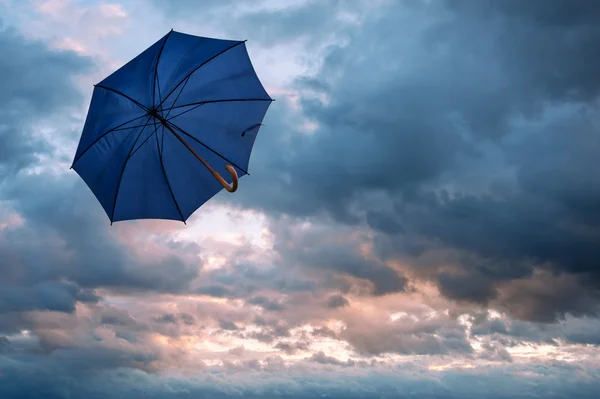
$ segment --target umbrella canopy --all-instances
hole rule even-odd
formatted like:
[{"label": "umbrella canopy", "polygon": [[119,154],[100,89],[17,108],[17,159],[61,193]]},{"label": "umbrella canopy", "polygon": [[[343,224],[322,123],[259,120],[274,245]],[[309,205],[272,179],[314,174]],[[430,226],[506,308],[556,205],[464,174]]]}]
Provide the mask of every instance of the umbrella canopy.
[{"label": "umbrella canopy", "polygon": [[[231,192],[237,190],[238,178],[247,173],[250,154],[263,119],[272,101],[257,77],[243,41],[224,40],[183,34],[172,30],[143,52],[95,86],[86,120],[72,166],[95,195],[111,221],[139,219],[165,219],[185,221],[204,203],[224,188]],[[230,178],[228,182],[217,171],[227,171]]]}]

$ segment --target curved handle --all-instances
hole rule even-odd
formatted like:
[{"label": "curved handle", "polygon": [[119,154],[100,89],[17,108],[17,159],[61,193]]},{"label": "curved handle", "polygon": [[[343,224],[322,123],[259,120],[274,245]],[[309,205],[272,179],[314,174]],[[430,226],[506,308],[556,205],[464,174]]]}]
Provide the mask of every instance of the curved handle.
[{"label": "curved handle", "polygon": [[182,144],[204,165],[212,174],[219,183],[229,192],[235,192],[238,187],[238,176],[236,171],[233,166],[229,165],[229,164],[224,167],[231,173],[232,181],[231,187],[228,182],[205,161],[184,139],[174,130],[166,120],[160,118],[161,122]]},{"label": "curved handle", "polygon": [[217,172],[214,169],[210,168],[210,170],[216,179],[227,191],[231,192],[235,192],[238,187],[238,176],[236,171],[233,166],[227,164],[225,167],[231,175],[232,181],[232,186]]}]

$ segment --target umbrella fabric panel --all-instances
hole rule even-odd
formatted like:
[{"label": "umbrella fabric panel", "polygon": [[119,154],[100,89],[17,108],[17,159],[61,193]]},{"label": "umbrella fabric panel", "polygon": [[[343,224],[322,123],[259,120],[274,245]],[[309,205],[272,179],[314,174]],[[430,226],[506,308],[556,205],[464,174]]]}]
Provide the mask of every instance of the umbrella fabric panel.
[{"label": "umbrella fabric panel", "polygon": [[111,217],[112,221],[153,218],[185,221],[179,210],[170,186],[169,178],[163,167],[163,155],[160,150],[159,141],[163,126],[159,124],[151,123],[147,129],[140,137],[135,145],[127,163],[124,168],[119,188],[115,195],[115,204],[114,213]]},{"label": "umbrella fabric panel", "polygon": [[151,109],[153,105],[153,100],[152,96],[155,78],[155,66],[162,48],[168,37],[165,36],[155,43],[132,60],[100,82],[97,86],[103,86],[117,91],[132,99],[139,103],[144,107]]},{"label": "umbrella fabric panel", "polygon": [[[191,74],[198,75],[197,70],[204,67],[229,50],[244,42],[209,38],[190,35],[172,31],[167,36],[168,38],[162,51],[160,59],[157,66],[157,77],[155,91],[156,100],[155,104],[157,105],[166,98],[168,94],[182,87],[187,76]],[[177,94],[174,94],[168,98],[172,103]]]},{"label": "umbrella fabric panel", "polygon": [[197,69],[186,77],[183,81],[168,98],[163,98],[162,109],[167,110],[163,114],[169,113],[170,108],[197,104],[208,101],[233,100],[272,101],[257,76],[248,55],[245,43],[239,41],[238,44],[231,47],[216,57],[207,62],[200,62]]},{"label": "umbrella fabric panel", "polygon": [[121,182],[121,174],[129,158],[140,138],[152,125],[148,116],[143,121],[149,123],[143,127],[137,127],[124,130],[114,131],[104,136],[85,153],[76,163],[73,168],[87,184],[95,195],[110,219],[112,220],[115,201],[115,195]]},{"label": "umbrella fabric panel", "polygon": [[[161,148],[165,170],[168,177],[176,200],[185,220],[200,206],[224,188],[214,177],[178,139],[165,128],[161,138]],[[188,139],[184,136],[188,144],[208,163],[230,183],[232,183],[224,167],[229,163],[192,139]],[[244,171],[236,168],[239,177],[244,176]]]},{"label": "umbrella fabric panel", "polygon": [[78,147],[74,159],[74,166],[80,157],[106,135],[112,134],[112,132],[119,132],[129,127],[143,125],[147,119],[146,112],[125,97],[101,88],[96,87],[93,91],[90,106]]},{"label": "umbrella fabric panel", "polygon": [[192,138],[188,141],[196,140],[201,142],[223,156],[234,166],[247,172],[252,149],[261,123],[271,101],[256,101],[254,102],[234,102],[208,103],[200,106],[186,113],[180,112],[180,115],[170,119],[170,123],[182,129]]}]

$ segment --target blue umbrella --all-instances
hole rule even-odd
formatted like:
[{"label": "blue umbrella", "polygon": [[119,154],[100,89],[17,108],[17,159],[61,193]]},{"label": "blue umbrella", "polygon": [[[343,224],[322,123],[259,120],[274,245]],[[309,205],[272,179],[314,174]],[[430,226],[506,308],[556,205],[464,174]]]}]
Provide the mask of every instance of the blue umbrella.
[{"label": "blue umbrella", "polygon": [[[254,71],[244,41],[222,40],[185,34],[171,30],[168,34],[94,87],[90,106],[72,166],[100,202],[111,222],[136,219],[162,219],[186,221],[199,207],[224,188],[230,192],[236,191],[239,178],[247,173],[250,154],[263,119],[272,101]],[[216,170],[227,170],[232,178],[227,182]]]}]

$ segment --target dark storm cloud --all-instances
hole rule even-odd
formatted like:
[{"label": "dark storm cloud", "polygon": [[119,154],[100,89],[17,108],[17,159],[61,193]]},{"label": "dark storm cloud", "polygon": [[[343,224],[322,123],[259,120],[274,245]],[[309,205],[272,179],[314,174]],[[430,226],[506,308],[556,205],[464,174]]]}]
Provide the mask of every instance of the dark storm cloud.
[{"label": "dark storm cloud", "polygon": [[186,313],[172,314],[174,313],[169,313],[161,316],[155,319],[156,322],[160,324],[175,324],[181,322],[186,325],[191,325],[195,324],[194,317]]},{"label": "dark storm cloud", "polygon": [[552,275],[548,273],[539,273],[530,280],[523,280],[511,282],[502,288],[502,294],[500,298],[504,307],[510,311],[513,316],[522,319],[546,323],[562,317],[567,313],[576,317],[581,317],[586,315],[598,316],[599,312],[600,289],[596,280],[581,281],[587,278],[574,275]]},{"label": "dark storm cloud", "polygon": [[[558,159],[552,152],[573,144],[573,151],[588,147],[579,136],[544,147],[547,128],[532,138],[527,127],[517,131],[516,144],[506,145],[502,140],[516,129],[505,119],[517,110],[533,116],[545,97],[586,99],[585,89],[543,88],[548,73],[506,56],[495,65],[494,58],[515,37],[523,44],[530,37],[499,25],[536,28],[531,16],[520,26],[517,21],[529,12],[514,12],[523,5],[494,6],[488,15],[476,5],[465,12],[456,1],[443,10],[440,2],[423,9],[419,2],[397,2],[368,18],[366,26],[342,34],[350,35],[349,47],[332,48],[316,81],[299,80],[305,114],[320,124],[320,130],[311,139],[292,138],[293,152],[286,152],[286,137],[262,141],[254,158],[253,189],[240,190],[238,198],[277,216],[328,216],[341,223],[366,222],[392,243],[388,254],[413,244],[412,254],[440,246],[457,247],[457,274],[428,269],[443,293],[453,299],[483,302],[500,299],[507,306],[523,303],[511,311],[525,318],[580,309],[581,314],[592,312],[594,279],[590,279],[586,290],[579,280],[562,281],[559,298],[551,300],[556,280],[539,278],[532,280],[532,263],[560,271],[571,270],[567,248],[588,248],[584,254],[596,255],[592,247],[578,247],[560,240],[565,234],[578,239],[594,237],[594,201],[587,202],[589,187],[574,175],[589,169],[591,159],[575,156],[584,166],[570,170],[556,182],[538,171],[572,162]],[[74,331],[87,323],[86,317],[42,313],[43,323],[13,312],[0,315],[0,334],[18,336],[20,328],[31,328],[40,338],[47,357],[12,352],[16,339],[8,338],[10,345],[0,357],[0,398],[24,397],[24,386],[32,397],[221,397],[368,398],[505,398],[522,396],[595,398],[599,389],[597,368],[559,362],[535,365],[507,365],[500,368],[440,372],[398,369],[355,374],[352,366],[339,374],[339,367],[359,365],[319,352],[295,368],[274,357],[266,361],[223,362],[224,367],[189,379],[145,373],[162,354],[142,339],[145,326],[126,313],[105,309],[99,318],[118,349],[96,346],[107,339],[91,326],[89,332]],[[199,274],[197,262],[190,266],[179,257],[140,261],[99,227],[107,220],[83,184],[43,175],[13,179],[4,193],[25,220],[24,226],[0,231],[0,259],[11,259],[11,264],[1,264],[0,292],[7,286],[35,287],[46,284],[62,290],[17,301],[21,309],[71,310],[74,302],[96,302],[94,287],[151,290],[170,293],[187,292],[189,282]],[[367,281],[376,295],[405,291],[408,280],[383,262],[365,259],[354,241],[332,242],[323,239],[335,235],[335,228],[325,234],[307,233],[287,246],[283,229],[276,231],[282,264],[268,269],[240,263],[205,273],[199,293],[227,298],[242,298],[268,309],[275,301],[259,292],[266,288],[288,294],[307,293],[333,288],[346,292],[330,282],[340,276]],[[350,321],[338,336],[365,356],[389,354],[449,354],[460,357],[473,355],[464,326],[440,315],[416,321],[412,318],[374,323]],[[241,330],[251,317],[243,308],[230,319],[223,307],[198,307],[196,315],[219,320],[225,335],[260,340],[290,353],[304,349],[302,341],[290,341],[290,327],[278,319],[283,312],[266,312],[254,322],[261,330]],[[479,146],[481,137],[491,138],[508,163],[507,169],[517,168],[518,188],[497,185],[492,196],[466,195],[439,197],[429,190],[465,180],[466,169],[483,171],[492,164]],[[483,358],[510,362],[505,346],[529,336],[551,340],[560,334],[546,334],[538,324],[483,319],[473,326],[498,339],[483,342]],[[303,119],[277,105],[268,124],[274,131],[289,132],[288,124],[303,124]],[[567,328],[562,336],[569,342],[595,343],[595,324]],[[180,314],[165,314],[154,320],[153,332],[194,321]],[[338,306],[348,302],[343,296],[321,297],[314,303]],[[296,15],[323,12],[323,2],[315,1]],[[323,327],[313,329],[313,336],[336,338],[334,330]],[[577,188],[558,195],[552,189],[567,181]],[[274,25],[291,24],[283,9]],[[308,90],[329,96],[330,102],[320,103]],[[208,1],[192,3],[228,7],[234,3]],[[306,274],[326,276],[325,282],[306,279]],[[583,264],[581,271],[592,272],[591,263]],[[557,249],[545,249],[547,241],[557,244]],[[73,283],[51,285],[66,278]],[[212,17],[213,10],[196,7]],[[162,2],[172,12],[178,6]],[[556,227],[556,215],[565,222]],[[532,231],[546,234],[540,240]]]},{"label": "dark storm cloud", "polygon": [[462,299],[483,303],[496,296],[496,293],[491,281],[484,278],[480,278],[472,274],[462,276],[440,273],[438,283],[439,288],[441,293],[450,298],[457,300],[464,300]]},{"label": "dark storm cloud", "polygon": [[[304,117],[317,123],[320,129],[309,138],[295,130],[305,122],[282,103],[274,103],[261,134],[271,136],[256,146],[252,164],[254,190],[242,190],[236,199],[275,215],[329,217],[346,224],[366,223],[387,239],[394,255],[419,255],[440,246],[460,251],[470,261],[456,266],[465,270],[457,275],[439,274],[434,268],[429,275],[447,297],[484,303],[498,298],[498,283],[530,277],[536,267],[581,275],[585,283],[573,287],[570,295],[595,297],[599,284],[597,259],[600,255],[600,173],[597,167],[599,116],[596,101],[600,87],[600,57],[596,51],[600,36],[600,7],[581,1],[533,1],[529,2],[503,1],[391,2],[368,14],[361,28],[338,31],[344,44],[331,46],[317,75],[296,81]],[[384,267],[347,260],[323,267],[373,281],[380,293],[402,290],[403,284]],[[305,243],[316,259],[284,249],[285,256],[308,263],[325,263],[323,259],[348,257],[352,249],[311,246]],[[541,301],[535,311],[519,315],[534,320],[537,314],[595,313],[596,308],[574,301],[573,306]],[[303,13],[320,12],[318,3],[309,3]]]},{"label": "dark storm cloud", "polygon": [[480,1],[475,4],[464,0],[451,0],[446,2],[449,8],[464,18],[483,18],[510,32],[508,35],[496,36],[497,53],[496,59],[508,67],[514,83],[518,83],[524,91],[523,104],[532,99],[552,101],[577,100],[586,101],[595,101],[600,87],[600,78],[597,73],[600,63],[600,56],[594,51],[600,38],[600,31],[597,27],[600,16],[600,6],[595,2],[584,1],[554,0],[550,2],[539,0],[526,1],[510,0],[499,2],[491,0]]},{"label": "dark storm cloud", "polygon": [[22,286],[18,285],[4,286],[0,285],[0,315],[7,312],[21,312],[37,310],[42,310],[74,313],[76,302],[90,303],[97,302],[99,298],[91,291],[83,290],[74,283],[43,281],[30,286]]},{"label": "dark storm cloud", "polygon": [[262,308],[269,311],[280,311],[284,308],[279,302],[275,302],[264,296],[256,296],[251,298],[246,301],[247,304],[260,306]]},{"label": "dark storm cloud", "polygon": [[[258,398],[279,398],[285,391],[285,396],[297,399],[305,399],[323,396],[334,399],[409,398],[439,399],[476,398],[505,399],[524,396],[552,398],[575,397],[585,399],[596,398],[598,389],[598,372],[588,371],[576,364],[563,362],[541,365],[514,366],[515,375],[511,376],[511,383],[506,385],[506,368],[487,368],[473,372],[466,370],[450,370],[438,372],[403,370],[402,366],[392,370],[373,369],[366,373],[355,373],[351,371],[359,364],[349,360],[345,362],[320,352],[298,366],[286,366],[279,357],[271,357],[264,362],[248,361],[236,363],[223,362],[223,366],[198,375],[191,379],[151,374],[124,368],[113,370],[104,369],[90,374],[88,367],[70,368],[75,365],[85,365],[85,359],[76,364],[69,358],[40,360],[33,357],[0,358],[1,371],[0,378],[0,395],[5,398],[41,397],[48,398],[63,398],[75,395],[79,397],[119,397],[125,399],[149,396],[160,399],[167,398],[209,397],[217,399],[237,397]],[[348,366],[348,373],[339,373],[339,366]],[[22,386],[27,386],[27,397],[23,393]]]},{"label": "dark storm cloud", "polygon": [[[88,72],[92,64],[89,59],[78,56],[71,52],[57,52],[49,50],[43,43],[30,41],[12,28],[3,28],[0,20],[0,52],[6,55],[0,58],[0,116],[2,122],[0,129],[0,175],[4,185],[1,200],[14,199],[6,196],[8,180],[21,169],[27,167],[37,160],[37,154],[49,151],[48,145],[34,134],[33,124],[45,118],[69,109],[81,101],[82,97],[71,81],[74,75]],[[0,283],[0,313],[39,310],[74,312],[76,302],[94,302],[99,299],[92,290],[83,289],[76,283],[42,278],[28,279],[28,266],[37,269],[38,274],[51,274],[42,260],[45,252],[39,252],[39,261],[27,265],[27,259],[36,257],[32,248],[37,242],[29,242],[25,233],[9,237],[10,233],[3,232],[0,242],[0,272],[3,276]],[[25,251],[17,250],[21,246]]]},{"label": "dark storm cloud", "polygon": [[[346,26],[349,22],[337,17],[347,11],[355,11],[366,5],[358,3],[350,4],[339,0],[319,1],[311,1],[308,6],[304,4],[295,5],[290,3],[288,7],[265,7],[256,3],[251,6],[232,0],[209,0],[205,1],[183,0],[175,3],[168,0],[150,0],[151,3],[167,15],[176,17],[183,20],[205,18],[209,23],[211,19],[235,17],[236,23],[220,26],[229,36],[244,39],[250,39],[254,42],[267,46],[280,45],[287,42],[297,42],[300,38],[317,45],[325,36],[329,37]],[[319,31],[319,35],[314,35],[315,31]]]},{"label": "dark storm cloud", "polygon": [[313,335],[317,337],[325,337],[337,339],[337,335],[335,331],[327,327],[321,327],[313,329],[312,334]]},{"label": "dark storm cloud", "polygon": [[289,355],[295,354],[299,351],[304,351],[309,350],[310,346],[308,342],[303,341],[293,342],[285,342],[281,341],[283,342],[278,342],[275,346],[275,348],[280,350],[284,352]]},{"label": "dark storm cloud", "polygon": [[219,324],[220,328],[227,331],[236,331],[240,329],[236,324],[230,321],[221,321]]},{"label": "dark storm cloud", "polygon": [[179,17],[184,17],[189,16],[191,11],[203,11],[207,13],[217,13],[225,11],[233,11],[232,6],[233,6],[239,3],[235,0],[204,0],[200,1],[194,0],[179,0],[175,3],[168,0],[149,0],[147,3],[155,5],[165,14],[172,15]]},{"label": "dark storm cloud", "polygon": [[204,286],[197,289],[197,293],[199,294],[222,298],[223,297],[227,297],[231,298],[236,297],[231,290],[221,285],[211,285],[209,286]]},{"label": "dark storm cloud", "polygon": [[[512,347],[525,344],[533,345],[544,344],[558,347],[561,343],[573,344],[596,345],[600,343],[598,332],[600,325],[600,320],[596,318],[582,317],[577,318],[569,316],[557,323],[548,324],[514,319],[492,317],[485,312],[478,315],[473,315],[471,331],[471,335],[477,339],[487,341],[489,347],[486,348],[484,355],[491,355],[495,354],[507,357],[500,353],[504,347]],[[494,353],[493,348],[499,350]]]},{"label": "dark storm cloud", "polygon": [[112,326],[120,326],[135,327],[139,324],[132,315],[126,311],[122,310],[118,308],[110,307],[103,308],[100,317],[100,323]]},{"label": "dark storm cloud", "polygon": [[311,361],[322,364],[329,364],[339,366],[343,366],[350,367],[355,365],[355,361],[349,359],[345,362],[342,361],[336,358],[331,356],[327,356],[324,352],[320,351],[312,355],[309,359]]},{"label": "dark storm cloud", "polygon": [[187,265],[181,257],[172,255],[160,260],[148,259],[138,259],[113,235],[109,234],[106,218],[99,210],[95,199],[83,183],[73,178],[57,177],[46,173],[39,175],[20,176],[5,185],[4,198],[14,202],[14,208],[25,220],[24,226],[4,230],[0,236],[0,250],[3,258],[14,260],[1,265],[6,278],[2,282],[6,284],[16,284],[20,282],[31,284],[50,279],[67,279],[87,288],[103,287],[143,289],[167,292],[178,292],[186,289],[188,284],[198,273],[197,269]]},{"label": "dark storm cloud", "polygon": [[[182,292],[198,273],[198,264],[187,264],[183,257],[173,255],[162,259],[145,259],[136,257],[131,249],[125,247],[117,236],[108,231],[108,223],[88,189],[73,173],[58,175],[45,170],[27,174],[22,169],[35,165],[39,155],[57,158],[52,143],[42,140],[34,126],[45,121],[50,125],[62,116],[68,120],[73,109],[81,104],[83,97],[72,79],[78,75],[92,71],[92,60],[69,52],[51,50],[44,43],[28,40],[13,29],[0,29],[0,52],[5,55],[0,59],[0,159],[2,218],[0,236],[0,333],[8,335],[27,329],[36,340],[29,345],[45,352],[78,345],[72,336],[53,324],[52,320],[63,320],[61,315],[73,315],[78,303],[94,307],[100,299],[96,288]],[[144,327],[120,314],[105,314],[102,322],[114,329],[116,336],[135,343],[135,333]],[[59,129],[56,134],[61,138],[65,133]]]},{"label": "dark storm cloud", "polygon": [[408,280],[391,268],[375,262],[367,261],[362,257],[352,253],[354,249],[349,246],[343,248],[320,248],[312,251],[308,251],[304,249],[297,252],[293,251],[288,251],[289,260],[297,260],[309,267],[328,269],[338,272],[370,281],[374,286],[373,295],[382,295],[404,291]]},{"label": "dark storm cloud", "polygon": [[54,52],[41,43],[27,40],[13,28],[4,27],[0,18],[0,51],[3,55],[0,60],[0,118],[2,122],[0,126],[0,180],[37,161],[37,153],[47,151],[48,145],[36,135],[32,127],[32,123],[72,107],[83,99],[71,82],[73,75],[81,74],[89,71],[92,64],[90,60],[70,52]]},{"label": "dark storm cloud", "polygon": [[259,316],[254,319],[254,324],[260,327],[260,330],[245,334],[243,338],[251,338],[264,343],[270,343],[279,338],[289,338],[291,335],[289,327],[283,323],[278,319],[266,319],[263,317]]},{"label": "dark storm cloud", "polygon": [[284,259],[275,266],[251,262],[246,259],[248,254],[238,256],[232,256],[227,268],[221,268],[214,270],[210,270],[200,276],[200,280],[209,282],[213,284],[202,285],[194,291],[199,294],[216,297],[233,299],[240,298],[253,300],[248,304],[259,305],[266,309],[274,311],[280,310],[284,305],[280,300],[270,299],[259,293],[264,290],[271,290],[282,293],[291,294],[307,292],[315,292],[320,288],[316,281],[307,278],[306,274],[293,269],[286,264]]},{"label": "dark storm cloud", "polygon": [[[338,19],[336,24],[330,23],[349,4],[335,0],[314,2],[310,7],[298,6],[280,9],[252,10],[239,16],[237,25],[228,27],[230,34],[243,34],[266,46],[277,45],[287,42],[293,42],[304,39],[316,44],[328,34],[340,29],[344,24]],[[320,30],[321,36],[314,37],[314,35],[315,30]],[[361,6],[358,4],[352,4],[350,8]]]},{"label": "dark storm cloud", "polygon": [[8,351],[10,347],[10,341],[7,337],[3,336],[0,336],[0,353],[5,352],[3,351]]},{"label": "dark storm cloud", "polygon": [[332,295],[327,299],[326,306],[329,308],[337,308],[344,307],[350,304],[349,303],[349,302],[344,296],[340,295]]},{"label": "dark storm cloud", "polygon": [[384,212],[371,210],[366,212],[366,223],[381,232],[391,235],[395,235],[406,232],[398,221],[393,218],[390,218],[389,215]]},{"label": "dark storm cloud", "polygon": [[382,295],[404,291],[408,282],[404,276],[392,268],[376,260],[366,258],[352,240],[345,240],[341,242],[332,238],[336,231],[329,231],[308,230],[299,234],[292,232],[288,226],[280,223],[273,223],[271,228],[275,236],[274,248],[283,256],[290,266],[298,266],[310,270],[330,272],[350,276],[368,281],[373,285],[373,295]]}]

